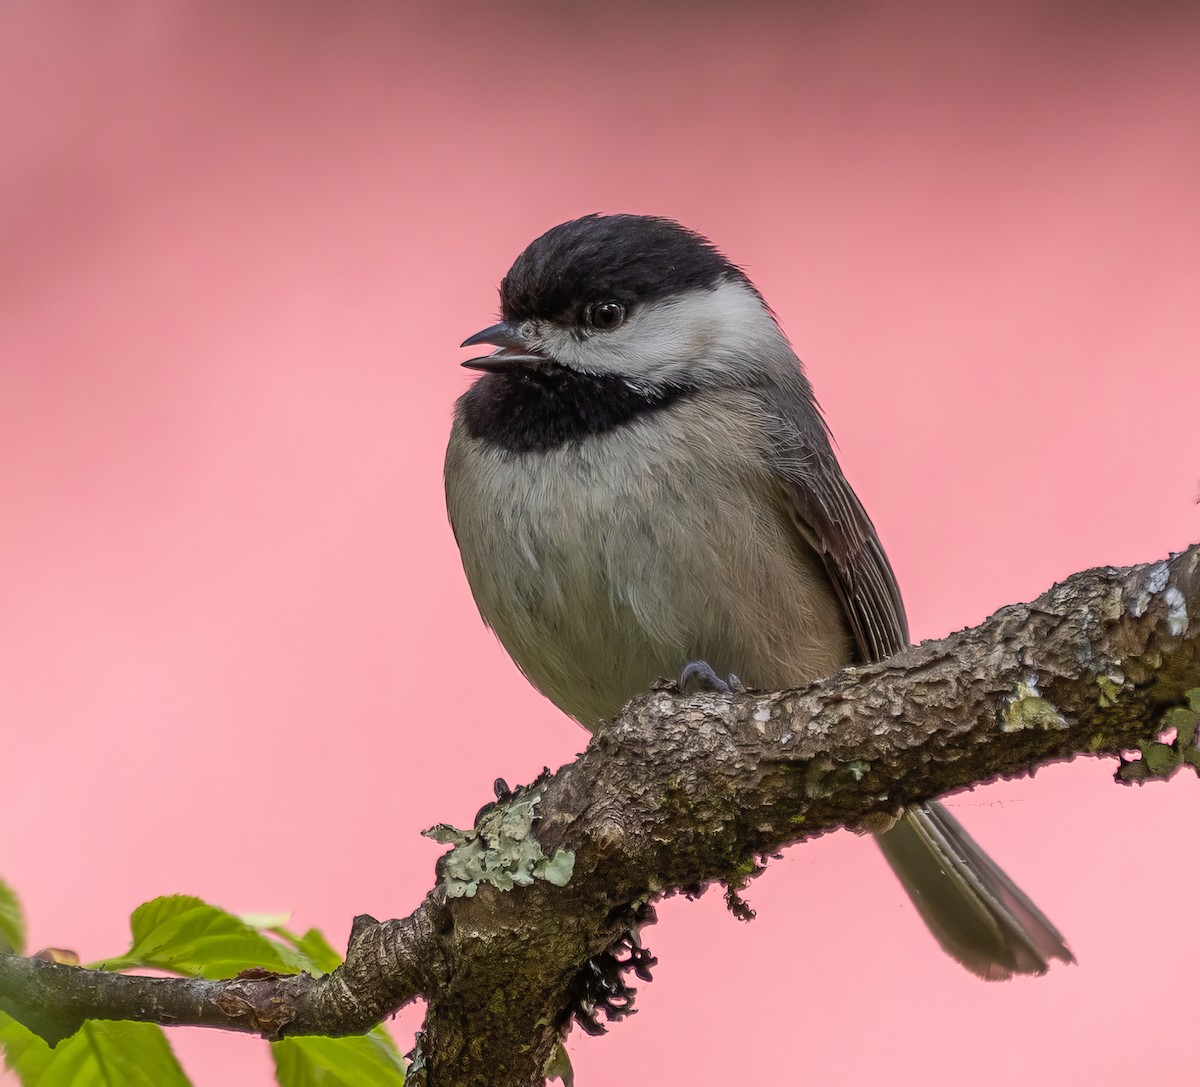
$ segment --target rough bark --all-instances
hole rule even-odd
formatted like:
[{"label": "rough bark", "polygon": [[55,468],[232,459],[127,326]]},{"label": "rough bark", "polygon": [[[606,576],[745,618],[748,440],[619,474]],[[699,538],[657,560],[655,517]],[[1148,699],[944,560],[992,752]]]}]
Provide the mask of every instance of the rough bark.
[{"label": "rough bark", "polygon": [[[68,1036],[87,1018],[125,1018],[257,1032],[265,1036],[357,1033],[419,995],[428,1001],[420,1074],[428,1085],[538,1085],[547,1059],[576,1007],[598,991],[590,960],[627,943],[657,896],[721,881],[738,888],[763,858],[791,843],[840,827],[877,830],[908,804],[1082,754],[1122,754],[1119,780],[1167,776],[1181,765],[1200,766],[1200,550],[1199,545],[1162,563],[1076,574],[1030,604],[1006,606],[978,627],[911,648],[881,664],[844,671],[803,691],[684,698],[664,689],[638,700],[597,733],[581,758],[481,812],[487,842],[463,840],[439,865],[440,881],[410,918],[380,923],[369,917],[356,918],[344,968],[322,979],[248,974],[223,982],[107,975],[37,960],[0,955],[0,1006],[52,1042]],[[575,861],[564,887],[562,870],[545,867],[551,858]],[[498,890],[518,869],[531,884]]]}]

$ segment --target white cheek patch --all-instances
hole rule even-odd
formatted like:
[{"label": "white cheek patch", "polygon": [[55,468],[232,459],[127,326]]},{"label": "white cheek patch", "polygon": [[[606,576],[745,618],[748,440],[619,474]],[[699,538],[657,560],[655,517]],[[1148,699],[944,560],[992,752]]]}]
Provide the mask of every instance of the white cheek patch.
[{"label": "white cheek patch", "polygon": [[563,364],[582,372],[612,374],[659,383],[746,371],[757,364],[795,357],[777,324],[754,291],[739,281],[725,281],[712,290],[700,289],[637,307],[626,324],[611,332],[596,332],[581,340],[565,330],[556,329],[542,337],[542,345],[546,352]]}]

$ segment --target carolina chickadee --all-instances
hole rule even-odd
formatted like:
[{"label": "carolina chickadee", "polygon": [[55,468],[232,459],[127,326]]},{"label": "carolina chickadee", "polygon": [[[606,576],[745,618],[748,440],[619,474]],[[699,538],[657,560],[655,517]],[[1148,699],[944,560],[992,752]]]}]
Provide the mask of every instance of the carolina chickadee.
[{"label": "carolina chickadee", "polygon": [[[875,530],[841,471],[801,364],[757,289],[708,240],[667,219],[633,215],[588,216],[556,226],[527,246],[500,284],[501,321],[463,341],[498,349],[462,365],[485,372],[458,402],[445,465],[448,510],[469,584],[483,618],[531,683],[589,730],[660,676],[720,670],[764,691],[805,685],[848,664],[884,659],[908,644],[907,622],[898,587]],[[916,806],[877,841],[942,948],[973,972],[990,980],[1046,971],[1049,959],[1074,960],[1058,931],[939,803]]]}]

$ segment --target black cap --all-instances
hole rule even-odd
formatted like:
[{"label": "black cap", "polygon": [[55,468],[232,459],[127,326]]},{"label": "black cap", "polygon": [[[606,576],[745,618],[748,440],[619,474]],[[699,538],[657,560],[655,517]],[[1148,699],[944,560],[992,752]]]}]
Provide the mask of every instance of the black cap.
[{"label": "black cap", "polygon": [[555,226],[532,242],[517,259],[500,286],[502,313],[506,321],[540,318],[566,324],[580,323],[585,305],[614,299],[627,307],[700,288],[713,288],[728,278],[748,283],[744,273],[728,261],[710,241],[667,218],[626,214],[604,216],[593,214]]}]

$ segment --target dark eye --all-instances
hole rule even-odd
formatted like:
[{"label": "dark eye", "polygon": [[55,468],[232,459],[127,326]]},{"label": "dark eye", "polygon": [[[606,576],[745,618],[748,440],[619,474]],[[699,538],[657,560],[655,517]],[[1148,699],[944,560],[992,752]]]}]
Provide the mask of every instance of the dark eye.
[{"label": "dark eye", "polygon": [[623,305],[614,300],[588,304],[584,314],[585,321],[592,328],[603,331],[615,329],[623,323],[626,317],[626,311]]}]

